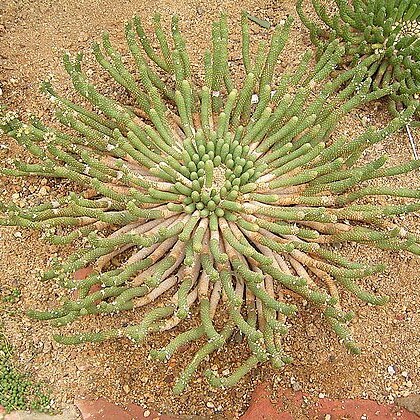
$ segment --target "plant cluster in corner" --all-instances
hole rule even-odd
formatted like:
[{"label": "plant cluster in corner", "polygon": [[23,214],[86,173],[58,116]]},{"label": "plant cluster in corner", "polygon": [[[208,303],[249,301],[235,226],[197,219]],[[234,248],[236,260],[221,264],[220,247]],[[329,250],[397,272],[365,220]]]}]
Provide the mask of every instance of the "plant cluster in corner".
[{"label": "plant cluster in corner", "polygon": [[50,396],[45,393],[41,384],[35,384],[25,375],[19,372],[13,363],[12,358],[13,350],[2,331],[0,331],[0,405],[5,409],[6,413],[16,410],[27,410],[31,409],[37,411],[47,413],[51,413]]},{"label": "plant cluster in corner", "polygon": [[[390,95],[390,108],[394,116],[398,114],[397,105],[407,107],[414,99],[419,100],[420,90],[420,2],[416,0],[354,0],[350,2],[342,0],[334,0],[337,11],[333,14],[328,12],[327,7],[323,5],[321,0],[311,0],[316,14],[320,20],[320,24],[309,19],[302,7],[305,0],[297,0],[297,11],[304,25],[310,30],[311,40],[318,49],[318,55],[323,52],[330,42],[338,41],[346,48],[346,54],[341,62],[347,66],[351,66],[363,59],[368,67],[367,77],[371,78],[373,89],[395,83],[399,84],[398,88]],[[412,121],[412,125],[418,125],[419,121]],[[416,113],[417,118],[420,113],[419,107]]]}]

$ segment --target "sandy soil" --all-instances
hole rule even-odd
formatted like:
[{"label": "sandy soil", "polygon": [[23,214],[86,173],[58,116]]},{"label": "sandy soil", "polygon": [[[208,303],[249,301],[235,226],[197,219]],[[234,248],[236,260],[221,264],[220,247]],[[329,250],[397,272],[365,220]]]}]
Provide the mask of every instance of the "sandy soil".
[{"label": "sandy soil", "polygon": [[[84,345],[77,347],[62,347],[52,341],[53,330],[48,324],[30,321],[22,313],[30,307],[54,307],[63,292],[52,283],[40,283],[36,278],[37,271],[45,268],[52,257],[58,255],[64,257],[71,249],[60,249],[44,243],[36,232],[13,229],[0,229],[0,295],[17,286],[22,292],[21,300],[0,313],[0,320],[5,323],[8,337],[17,350],[18,360],[24,370],[51,385],[56,407],[72,402],[75,396],[103,396],[121,403],[133,401],[162,411],[206,416],[218,414],[224,418],[236,417],[246,409],[252,391],[257,383],[264,380],[272,384],[274,394],[280,386],[292,386],[294,390],[302,389],[315,397],[322,394],[334,398],[360,396],[391,402],[397,396],[420,391],[420,301],[418,260],[405,253],[374,251],[356,246],[347,246],[342,250],[350,257],[369,262],[385,262],[389,268],[385,274],[367,279],[364,285],[368,288],[390,296],[392,301],[384,308],[371,307],[343,294],[343,304],[359,314],[353,323],[354,334],[363,349],[361,357],[350,356],[315,311],[303,310],[291,322],[293,326],[286,340],[286,348],[294,357],[294,362],[281,372],[275,372],[268,365],[256,370],[231,391],[211,390],[197,375],[187,391],[180,398],[171,395],[171,386],[183,362],[176,358],[166,365],[147,360],[148,351],[166,342],[162,337],[152,337],[143,345],[137,348],[127,341],[113,341],[98,345]],[[81,50],[86,53],[86,66],[93,69],[93,79],[103,76],[94,65],[88,45],[106,29],[115,45],[125,52],[122,24],[135,13],[142,16],[149,27],[148,17],[155,11],[161,12],[166,23],[171,14],[178,13],[182,18],[182,26],[198,78],[202,76],[201,62],[202,52],[208,45],[211,23],[223,10],[228,13],[231,31],[231,59],[240,58],[240,30],[238,24],[242,8],[275,24],[289,14],[295,15],[292,1],[247,0],[242,2],[231,1],[113,0],[5,0],[0,3],[0,72],[1,102],[23,114],[27,109],[48,121],[52,120],[51,104],[39,93],[38,86],[41,80],[52,73],[59,90],[71,96],[72,92],[61,65],[62,51],[74,52]],[[24,205],[39,203],[46,194],[61,195],[72,189],[72,184],[43,179],[7,180],[0,180],[0,200],[14,198]],[[365,121],[381,127],[388,119],[383,103],[377,103],[352,113],[341,126],[341,132],[350,136],[360,132]],[[296,19],[291,37],[278,70],[294,65],[302,51],[310,46],[307,32]],[[390,163],[398,163],[411,158],[406,135],[401,133],[377,146],[368,158],[377,157],[385,151],[390,155]],[[224,353],[216,355],[207,364],[222,370],[243,351],[241,344],[231,344]],[[0,161],[25,153],[4,136],[0,142]],[[74,325],[74,330],[112,324],[113,319],[93,318],[87,323]],[[392,185],[418,185],[418,173],[387,182]],[[397,219],[408,229],[419,232],[418,218],[414,215]],[[255,38],[262,39],[265,35],[265,29],[253,26]],[[130,321],[132,314],[123,314],[119,319]],[[192,348],[186,350],[186,356],[194,353]],[[414,134],[419,142],[420,134],[418,130]]]}]

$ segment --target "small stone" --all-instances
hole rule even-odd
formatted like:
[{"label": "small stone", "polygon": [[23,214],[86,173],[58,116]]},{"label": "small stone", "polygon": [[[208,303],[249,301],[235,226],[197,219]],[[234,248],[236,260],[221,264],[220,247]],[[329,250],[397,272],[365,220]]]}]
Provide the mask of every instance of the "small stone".
[{"label": "small stone", "polygon": [[84,371],[88,370],[89,369],[89,365],[84,363],[82,360],[81,362],[77,362],[76,365],[78,370],[83,372]]},{"label": "small stone", "polygon": [[295,377],[291,376],[290,379],[290,381],[293,391],[298,391],[302,390],[302,388],[301,384],[297,381]]},{"label": "small stone", "polygon": [[52,350],[52,346],[51,342],[47,341],[43,343],[43,352],[44,354],[48,354]]},{"label": "small stone", "polygon": [[127,394],[130,392],[130,388],[128,384],[125,384],[123,387],[124,392]]},{"label": "small stone", "polygon": [[302,389],[302,387],[299,382],[294,382],[293,384],[292,382],[292,387],[293,391],[298,392],[296,391],[301,391]]},{"label": "small stone", "polygon": [[44,196],[48,194],[48,187],[44,186],[42,186],[39,191],[39,194],[42,196]]},{"label": "small stone", "polygon": [[388,374],[393,375],[397,372],[396,371],[393,365],[389,365],[387,369]]},{"label": "small stone", "polygon": [[306,327],[306,331],[309,337],[316,337],[318,334],[318,328],[313,324],[309,324],[307,328]]},{"label": "small stone", "polygon": [[149,417],[151,413],[150,410],[145,410],[143,414],[143,417],[147,418],[148,417]]},{"label": "small stone", "polygon": [[211,409],[215,408],[215,405],[211,402],[210,401],[206,403],[206,406],[209,408],[213,408]]},{"label": "small stone", "polygon": [[324,418],[324,420],[331,420],[331,415],[330,414],[326,414]]},{"label": "small stone", "polygon": [[318,397],[321,399],[325,398],[326,395],[323,393],[319,393]]},{"label": "small stone", "polygon": [[17,231],[13,233],[13,236],[16,238],[22,238],[22,233],[19,231]]},{"label": "small stone", "polygon": [[420,394],[413,394],[406,397],[401,398],[397,398],[396,402],[399,406],[403,407],[412,412],[420,416]]},{"label": "small stone", "polygon": [[362,126],[367,126],[369,124],[370,120],[370,118],[366,116],[364,116],[361,118],[361,122]]}]

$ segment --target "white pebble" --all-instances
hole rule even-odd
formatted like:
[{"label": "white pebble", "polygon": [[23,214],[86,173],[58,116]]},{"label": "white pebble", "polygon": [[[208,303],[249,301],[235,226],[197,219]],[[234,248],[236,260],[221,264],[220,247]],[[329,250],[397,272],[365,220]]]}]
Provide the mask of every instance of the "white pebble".
[{"label": "white pebble", "polygon": [[44,196],[48,194],[48,191],[46,187],[44,186],[42,186],[39,191],[39,194],[42,196]]},{"label": "white pebble", "polygon": [[390,375],[394,375],[396,372],[395,368],[393,367],[395,366],[389,365],[387,369],[387,370]]}]

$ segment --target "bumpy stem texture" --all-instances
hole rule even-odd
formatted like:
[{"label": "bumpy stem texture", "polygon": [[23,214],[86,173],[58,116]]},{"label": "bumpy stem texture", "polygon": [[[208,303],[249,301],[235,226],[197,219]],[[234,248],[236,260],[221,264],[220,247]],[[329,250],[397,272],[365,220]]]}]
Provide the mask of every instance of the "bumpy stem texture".
[{"label": "bumpy stem texture", "polygon": [[[134,61],[135,71],[128,67],[105,33],[101,44],[93,45],[97,62],[131,95],[131,103],[121,103],[100,93],[81,69],[81,56],[64,58],[64,64],[76,90],[92,106],[87,109],[59,95],[47,81],[41,88],[57,105],[57,118],[66,128],[48,127],[35,118],[24,124],[13,111],[1,110],[0,128],[34,155],[30,163],[16,159],[11,167],[0,169],[4,176],[36,175],[70,179],[84,187],[82,194],[73,193],[29,209],[3,203],[0,224],[41,229],[52,244],[77,244],[80,250],[44,273],[43,280],[56,280],[64,287],[77,290],[79,295],[53,310],[28,312],[31,317],[63,327],[82,316],[148,309],[139,324],[69,336],[57,335],[56,340],[66,345],[126,337],[138,343],[150,333],[174,329],[187,318],[195,318],[194,326],[176,336],[165,348],[152,350],[152,357],[167,361],[180,347],[197,340],[202,344],[175,384],[174,392],[182,392],[204,358],[228,344],[231,336],[239,330],[249,348],[249,357],[225,379],[210,371],[205,374],[213,386],[231,386],[261,362],[269,362],[277,369],[292,360],[282,349],[282,337],[287,331],[287,317],[294,316],[298,303],[307,302],[317,307],[350,352],[359,352],[346,325],[354,314],[341,310],[339,296],[344,290],[371,304],[382,305],[388,298],[376,295],[360,287],[360,279],[382,271],[385,267],[349,261],[330,245],[351,241],[382,249],[405,250],[419,255],[419,238],[386,219],[420,209],[418,190],[366,186],[365,180],[402,174],[419,167],[417,160],[394,167],[385,167],[386,155],[368,163],[358,163],[363,151],[409,122],[417,104],[412,104],[386,127],[376,132],[371,129],[357,138],[331,142],[330,135],[346,113],[367,101],[389,94],[395,87],[387,86],[369,94],[369,69],[364,61],[331,81],[325,80],[346,52],[341,45],[328,46],[313,70],[309,65],[310,53],[306,53],[296,71],[273,78],[277,61],[287,42],[291,19],[275,28],[269,46],[262,46],[254,60],[250,51],[248,21],[242,19],[244,79],[237,88],[228,63],[228,33],[225,15],[212,26],[212,51],[205,52],[205,83],[200,89],[194,82],[189,58],[176,16],[172,22],[172,40],[164,33],[157,15],[154,20],[158,49],[153,48],[138,18],[126,26],[127,42]],[[375,205],[360,201],[377,194],[406,198],[401,205]],[[73,281],[74,271],[89,265],[96,270],[84,280]],[[100,290],[89,293],[96,284]],[[345,91],[337,90],[345,82]]]},{"label": "bumpy stem texture", "polygon": [[[330,14],[327,9],[328,3],[317,0],[308,1],[313,7],[317,15],[322,22],[321,26],[308,18],[303,9],[304,0],[297,0],[297,11],[303,23],[310,31],[311,40],[318,49],[318,54],[322,53],[331,42],[338,41],[347,49],[342,61],[348,67],[356,64],[361,60],[368,62],[368,75],[371,79],[371,90],[394,83],[398,83],[398,89],[390,95],[390,110],[395,116],[401,107],[405,108],[419,98],[420,92],[420,4],[418,0],[361,0],[349,2],[340,0],[330,1],[339,10],[334,14]],[[416,120],[412,121],[412,125],[419,125],[420,108],[416,110]]]}]

